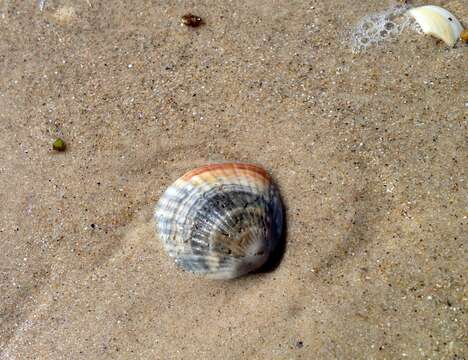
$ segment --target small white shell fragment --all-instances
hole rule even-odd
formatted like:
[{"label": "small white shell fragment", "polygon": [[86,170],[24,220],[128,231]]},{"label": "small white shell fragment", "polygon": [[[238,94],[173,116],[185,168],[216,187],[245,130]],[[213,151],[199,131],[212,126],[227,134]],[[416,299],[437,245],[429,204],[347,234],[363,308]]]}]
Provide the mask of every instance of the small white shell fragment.
[{"label": "small white shell fragment", "polygon": [[448,11],[440,6],[428,5],[410,9],[408,12],[416,21],[420,26],[424,33],[431,35],[444,41],[448,46],[453,47],[459,38],[463,28],[459,21]]}]

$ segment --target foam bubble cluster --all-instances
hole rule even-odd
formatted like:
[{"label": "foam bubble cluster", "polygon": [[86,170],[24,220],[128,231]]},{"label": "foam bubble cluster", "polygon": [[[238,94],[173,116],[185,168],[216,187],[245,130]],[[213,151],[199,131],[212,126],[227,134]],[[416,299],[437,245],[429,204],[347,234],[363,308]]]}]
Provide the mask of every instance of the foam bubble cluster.
[{"label": "foam bubble cluster", "polygon": [[368,15],[361,19],[353,30],[351,38],[353,51],[355,52],[359,52],[364,50],[371,46],[378,45],[390,40],[397,38],[402,32],[402,31],[413,23],[412,19],[408,16],[406,14],[408,7],[400,5],[396,6],[381,12]]}]

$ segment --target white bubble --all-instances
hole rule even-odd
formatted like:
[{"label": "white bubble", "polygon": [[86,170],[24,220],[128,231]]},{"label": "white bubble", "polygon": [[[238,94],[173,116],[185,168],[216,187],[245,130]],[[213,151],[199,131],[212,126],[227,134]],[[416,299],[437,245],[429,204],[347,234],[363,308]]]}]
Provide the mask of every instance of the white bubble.
[{"label": "white bubble", "polygon": [[398,37],[403,30],[414,23],[410,17],[406,15],[408,8],[407,6],[398,5],[380,12],[368,15],[360,20],[353,30],[351,37],[353,51],[358,52],[363,51],[372,46],[384,43],[386,41],[392,40]]}]

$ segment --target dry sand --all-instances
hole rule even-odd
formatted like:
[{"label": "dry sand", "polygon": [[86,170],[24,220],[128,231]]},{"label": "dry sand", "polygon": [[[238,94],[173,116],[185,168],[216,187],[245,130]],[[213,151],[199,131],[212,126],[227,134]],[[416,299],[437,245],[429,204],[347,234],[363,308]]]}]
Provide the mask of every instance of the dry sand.
[{"label": "dry sand", "polygon": [[[413,33],[403,34],[398,40],[356,55],[350,49],[348,32],[362,16],[395,5],[396,1],[263,1],[47,1],[42,13],[35,2],[4,0],[0,2],[0,359],[461,359],[467,358],[466,228],[467,224],[467,45],[448,50],[441,42]],[[174,179],[195,166],[221,160],[246,161],[261,164],[271,172],[281,189],[288,218],[287,249],[277,270],[228,282],[207,281],[178,270],[166,256],[153,230],[152,209],[159,196]],[[431,2],[444,5],[468,25],[468,11],[464,0]],[[202,16],[207,24],[194,30],[180,25],[180,16],[189,11]],[[50,145],[59,134],[69,145],[65,153],[52,152]]]}]

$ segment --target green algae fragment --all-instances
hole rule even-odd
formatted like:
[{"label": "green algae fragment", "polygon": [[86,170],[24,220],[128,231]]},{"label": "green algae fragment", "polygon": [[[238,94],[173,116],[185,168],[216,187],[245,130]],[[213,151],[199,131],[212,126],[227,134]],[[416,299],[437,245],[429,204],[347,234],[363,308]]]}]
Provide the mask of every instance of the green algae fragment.
[{"label": "green algae fragment", "polygon": [[54,150],[59,151],[65,151],[66,147],[66,145],[64,141],[60,138],[58,138],[53,142],[52,146]]}]

